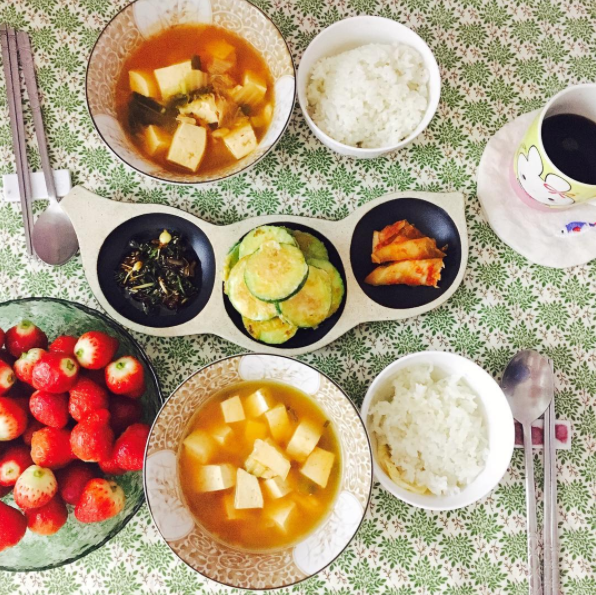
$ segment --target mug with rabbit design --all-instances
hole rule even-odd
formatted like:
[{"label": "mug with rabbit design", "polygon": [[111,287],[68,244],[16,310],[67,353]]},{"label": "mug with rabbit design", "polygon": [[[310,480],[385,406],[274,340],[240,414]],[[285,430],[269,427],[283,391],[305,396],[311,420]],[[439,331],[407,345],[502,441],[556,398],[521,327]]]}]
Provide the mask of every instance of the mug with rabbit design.
[{"label": "mug with rabbit design", "polygon": [[[562,91],[553,97],[540,112],[525,134],[515,154],[513,168],[515,190],[522,200],[531,206],[544,209],[562,209],[588,202],[596,203],[596,184],[592,178],[596,168],[596,84],[586,84],[571,87]],[[545,145],[549,145],[552,134],[548,131],[549,137],[544,136],[548,123],[559,122],[558,128],[554,133],[561,149],[556,153],[552,150],[548,154]],[[573,123],[581,129],[580,136],[574,135]],[[568,163],[573,163],[575,167],[570,171]]]}]

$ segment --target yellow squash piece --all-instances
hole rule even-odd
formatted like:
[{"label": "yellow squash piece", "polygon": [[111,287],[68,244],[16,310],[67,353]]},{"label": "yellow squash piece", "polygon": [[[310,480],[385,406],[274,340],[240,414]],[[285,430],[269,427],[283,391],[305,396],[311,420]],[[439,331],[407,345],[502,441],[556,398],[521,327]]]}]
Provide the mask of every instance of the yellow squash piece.
[{"label": "yellow squash piece", "polygon": [[153,72],[140,70],[129,70],[129,84],[130,90],[144,96],[154,98],[159,97],[159,93],[156,81]]},{"label": "yellow squash piece", "polygon": [[241,400],[239,396],[236,395],[227,399],[221,403],[221,407],[225,423],[232,423],[242,421],[246,418]]},{"label": "yellow squash piece", "polygon": [[153,156],[165,150],[170,146],[172,138],[169,134],[159,127],[154,125],[150,125],[145,128],[144,135],[145,146],[148,153]]},{"label": "yellow squash piece", "polygon": [[225,464],[217,465],[208,465],[202,466],[197,469],[197,474],[195,480],[195,486],[198,492],[210,492],[223,490],[234,486],[236,479],[236,471],[232,464]]},{"label": "yellow squash piece", "polygon": [[186,83],[187,77],[192,70],[191,61],[190,60],[154,70],[155,78],[161,94],[162,99],[166,100],[175,95],[186,92]]},{"label": "yellow squash piece", "polygon": [[169,150],[167,156],[167,160],[194,172],[197,170],[204,155],[207,142],[207,136],[206,131],[203,127],[181,122],[175,133]]},{"label": "yellow squash piece", "polygon": [[237,471],[234,505],[235,509],[246,509],[263,508],[264,502],[262,492],[259,484],[259,480],[254,476],[239,468]]},{"label": "yellow squash piece", "polygon": [[303,475],[323,488],[327,486],[328,481],[334,462],[335,458],[334,454],[323,449],[316,447],[307,459],[300,471]]},{"label": "yellow squash piece", "polygon": [[286,451],[291,457],[300,462],[304,462],[316,446],[323,432],[323,428],[316,425],[311,420],[303,420],[297,427],[288,444]]},{"label": "yellow squash piece", "polygon": [[183,445],[200,464],[207,464],[215,452],[217,447],[216,443],[208,433],[200,429],[197,429],[184,439]]},{"label": "yellow squash piece", "polygon": [[245,437],[248,442],[253,442],[258,439],[264,440],[268,436],[268,431],[267,427],[265,423],[252,420],[248,420],[245,427]]},{"label": "yellow squash piece", "polygon": [[228,149],[236,159],[241,159],[256,149],[258,142],[253,129],[248,120],[245,123],[233,129],[225,136],[223,138],[225,144]]}]

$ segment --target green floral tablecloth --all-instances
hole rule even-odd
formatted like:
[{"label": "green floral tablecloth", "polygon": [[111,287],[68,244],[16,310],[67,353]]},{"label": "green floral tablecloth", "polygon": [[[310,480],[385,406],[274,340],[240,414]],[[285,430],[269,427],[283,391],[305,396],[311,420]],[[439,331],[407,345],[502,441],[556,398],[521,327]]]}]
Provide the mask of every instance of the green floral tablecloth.
[{"label": "green floral tablecloth", "polygon": [[[253,215],[285,212],[340,220],[359,205],[392,190],[460,190],[465,193],[471,245],[469,267],[463,286],[446,305],[428,314],[405,321],[361,325],[327,347],[302,358],[327,373],[359,404],[373,376],[394,359],[409,352],[430,349],[454,351],[473,359],[497,378],[517,349],[534,347],[553,358],[557,372],[557,415],[571,420],[574,434],[572,449],[558,453],[562,592],[569,595],[595,595],[596,582],[596,263],[564,271],[533,266],[497,240],[484,219],[475,196],[475,171],[487,139],[509,119],[543,105],[546,99],[569,84],[596,80],[596,3],[592,0],[280,0],[258,0],[257,4],[279,25],[297,60],[313,36],[334,21],[356,14],[379,14],[409,25],[429,43],[441,67],[443,86],[440,108],[429,129],[414,145],[387,158],[357,162],[343,159],[325,149],[310,134],[298,108],[283,139],[271,155],[248,174],[196,190],[156,184],[125,168],[101,143],[86,112],[84,87],[86,59],[100,30],[127,0],[0,0],[0,20],[31,32],[54,166],[71,170],[75,181],[111,199],[175,205],[215,223],[228,223]],[[285,593],[383,594],[520,595],[527,593],[523,459],[516,449],[510,470],[494,493],[477,504],[457,512],[437,514],[411,508],[375,487],[365,522],[352,544],[328,570]],[[185,567],[161,541],[146,508],[108,545],[71,566],[36,574],[0,574],[0,594],[156,593],[193,594],[227,591]],[[60,270],[26,259],[20,208],[0,203],[0,299],[46,295],[74,300],[97,307],[77,258]],[[162,339],[138,336],[154,362],[166,393],[192,371],[219,357],[239,352],[239,347],[213,336]],[[4,88],[0,94],[0,174],[14,169]],[[39,158],[31,148],[31,162],[39,170]],[[537,482],[542,481],[542,465],[538,460]]]}]

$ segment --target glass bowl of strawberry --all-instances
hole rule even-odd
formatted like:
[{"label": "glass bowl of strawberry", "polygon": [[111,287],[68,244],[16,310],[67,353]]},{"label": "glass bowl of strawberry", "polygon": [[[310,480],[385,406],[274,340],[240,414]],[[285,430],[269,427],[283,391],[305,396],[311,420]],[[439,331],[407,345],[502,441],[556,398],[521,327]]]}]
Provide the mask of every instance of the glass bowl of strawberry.
[{"label": "glass bowl of strawberry", "polygon": [[122,529],[145,501],[142,474],[143,457],[150,426],[163,401],[156,375],[142,348],[126,330],[103,314],[80,304],[53,298],[29,298],[0,303],[0,571],[37,571],[55,568],[74,561],[102,546]]}]

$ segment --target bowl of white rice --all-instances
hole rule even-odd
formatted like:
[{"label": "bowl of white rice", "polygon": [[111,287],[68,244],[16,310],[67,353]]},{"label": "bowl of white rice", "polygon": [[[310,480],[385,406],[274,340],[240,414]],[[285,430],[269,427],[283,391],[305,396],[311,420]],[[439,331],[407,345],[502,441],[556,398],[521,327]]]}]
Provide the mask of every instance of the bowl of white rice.
[{"label": "bowl of white rice", "polygon": [[475,363],[456,354],[430,351],[408,355],[390,364],[373,382],[364,399],[361,414],[368,432],[373,453],[375,475],[384,488],[398,498],[417,507],[435,510],[449,510],[463,507],[481,499],[494,489],[508,469],[514,446],[514,420],[505,396],[493,378]]},{"label": "bowl of white rice", "polygon": [[316,36],[303,54],[298,71],[297,84],[299,103],[309,127],[323,144],[342,155],[359,158],[375,158],[402,148],[414,140],[428,126],[438,107],[441,83],[438,65],[428,45],[412,30],[390,19],[372,16],[357,16],[337,22]]}]

